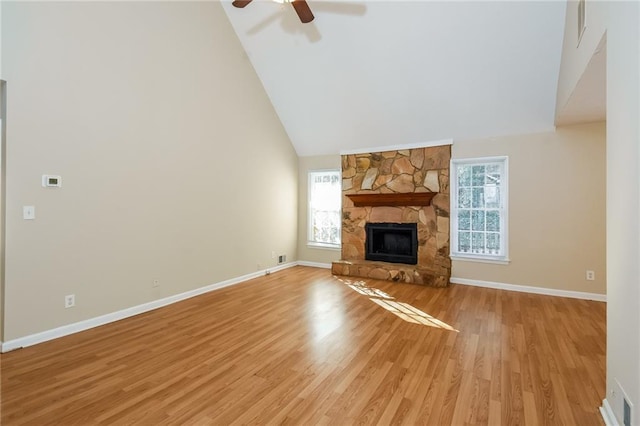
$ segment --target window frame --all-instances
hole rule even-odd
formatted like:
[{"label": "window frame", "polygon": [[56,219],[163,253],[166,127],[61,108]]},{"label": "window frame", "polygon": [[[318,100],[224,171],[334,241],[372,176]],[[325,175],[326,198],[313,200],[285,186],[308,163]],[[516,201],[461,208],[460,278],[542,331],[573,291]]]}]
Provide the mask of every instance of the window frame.
[{"label": "window frame", "polygon": [[[341,236],[342,230],[342,220],[339,221],[339,233],[338,233],[340,241],[336,244],[323,242],[319,242],[312,240],[313,234],[313,210],[311,206],[312,187],[313,185],[312,176],[316,174],[320,174],[332,172],[333,173],[337,173],[338,177],[338,181],[341,189],[342,176],[340,169],[328,168],[330,169],[318,169],[308,170],[307,175],[307,246],[313,248],[317,248],[333,250],[341,250],[342,246]],[[342,215],[342,190],[340,190],[339,205],[338,211],[341,219]]]},{"label": "window frame", "polygon": [[[488,263],[507,264],[510,262],[509,255],[509,248],[508,229],[509,227],[508,216],[509,171],[508,156],[494,156],[490,157],[462,158],[452,159],[450,163],[451,176],[450,177],[450,196],[451,200],[450,223],[450,235],[451,239],[450,250],[450,256],[452,260],[457,260],[481,262]],[[492,254],[466,253],[457,251],[458,243],[458,194],[458,170],[460,166],[486,165],[490,165],[498,164],[501,168],[500,197],[500,240],[501,254],[496,255]]]}]

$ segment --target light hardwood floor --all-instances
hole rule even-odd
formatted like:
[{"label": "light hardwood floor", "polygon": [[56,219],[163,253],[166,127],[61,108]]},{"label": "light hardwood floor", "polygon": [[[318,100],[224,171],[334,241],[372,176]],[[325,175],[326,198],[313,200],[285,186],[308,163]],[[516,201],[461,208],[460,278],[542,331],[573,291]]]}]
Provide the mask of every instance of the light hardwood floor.
[{"label": "light hardwood floor", "polygon": [[453,285],[444,289],[331,276],[329,270],[295,267],[105,326],[2,355],[2,425],[87,424],[144,425],[311,424],[548,425],[603,425],[598,409],[605,394],[605,303]]}]

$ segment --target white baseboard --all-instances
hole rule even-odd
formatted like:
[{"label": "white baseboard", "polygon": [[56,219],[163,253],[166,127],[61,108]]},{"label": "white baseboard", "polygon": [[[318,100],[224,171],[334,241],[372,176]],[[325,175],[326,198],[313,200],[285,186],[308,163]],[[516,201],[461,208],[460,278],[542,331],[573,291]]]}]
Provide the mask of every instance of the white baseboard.
[{"label": "white baseboard", "polygon": [[600,408],[600,412],[606,426],[620,426],[607,399],[604,399],[601,407]]},{"label": "white baseboard", "polygon": [[292,261],[294,262],[290,262],[279,265],[256,272],[257,273],[247,275],[247,276],[252,275],[256,275],[252,277],[238,282],[246,281],[249,279],[255,278],[264,275],[268,272],[270,273],[279,271],[293,267],[298,265],[298,261]]},{"label": "white baseboard", "polygon": [[72,334],[117,321],[162,307],[206,293],[219,289],[241,283],[264,275],[268,272],[270,273],[296,266],[298,262],[291,262],[241,276],[175,295],[142,304],[111,313],[63,326],[41,332],[1,343],[1,353],[21,348],[26,347]]},{"label": "white baseboard", "polygon": [[331,264],[327,263],[323,263],[304,261],[298,261],[297,264],[301,266],[305,266],[319,268],[327,269],[331,269]]},{"label": "white baseboard", "polygon": [[494,282],[468,279],[463,278],[451,277],[450,279],[450,283],[505,290],[530,293],[555,296],[606,302],[606,295],[594,293],[571,291],[545,288]]}]

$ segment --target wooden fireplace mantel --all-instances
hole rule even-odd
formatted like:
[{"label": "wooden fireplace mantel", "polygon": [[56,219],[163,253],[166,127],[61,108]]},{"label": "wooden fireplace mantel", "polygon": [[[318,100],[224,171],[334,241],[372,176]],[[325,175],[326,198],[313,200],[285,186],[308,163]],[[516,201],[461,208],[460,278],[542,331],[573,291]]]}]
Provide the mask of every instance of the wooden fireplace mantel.
[{"label": "wooden fireplace mantel", "polygon": [[427,206],[431,204],[431,199],[438,193],[434,192],[423,192],[421,193],[394,193],[382,194],[378,193],[364,194],[347,194],[346,196],[351,199],[355,207],[374,206]]}]

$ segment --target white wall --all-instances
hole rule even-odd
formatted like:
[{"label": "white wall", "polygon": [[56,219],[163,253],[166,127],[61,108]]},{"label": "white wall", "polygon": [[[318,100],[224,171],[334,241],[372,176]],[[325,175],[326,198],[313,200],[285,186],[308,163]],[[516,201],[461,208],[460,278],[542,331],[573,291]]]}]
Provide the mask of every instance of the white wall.
[{"label": "white wall", "polygon": [[[247,274],[274,263],[272,249],[295,261],[297,226],[297,157],[219,2],[128,2],[4,3],[2,7],[3,77],[8,81],[6,282],[5,287],[5,341],[62,326]],[[62,175],[63,188],[42,189],[39,178],[45,173]],[[36,220],[22,220],[22,205],[35,205]],[[76,307],[66,310],[62,303],[66,294],[76,294]],[[159,288],[152,288],[153,279],[160,280]]]},{"label": "white wall", "polygon": [[623,394],[633,403],[635,413],[631,424],[640,424],[640,222],[640,81],[640,4],[635,1],[608,2],[604,1],[587,1],[586,21],[587,28],[580,46],[576,47],[572,41],[575,37],[576,2],[571,1],[567,7],[567,20],[558,95],[558,108],[570,96],[587,66],[599,41],[606,35],[607,67],[607,143],[606,147],[607,257],[607,390],[604,403],[605,414],[610,406],[618,423],[623,424]]},{"label": "white wall", "polygon": [[299,173],[298,192],[299,205],[298,210],[298,259],[302,261],[324,264],[328,264],[341,258],[341,249],[335,249],[315,247],[307,245],[308,235],[308,172],[314,170],[321,170],[334,169],[341,170],[341,156],[337,154],[336,155],[316,156],[300,157],[298,164]]},{"label": "white wall", "polygon": [[[0,156],[0,178],[3,182],[0,186],[0,206],[0,284],[0,342],[4,341],[4,269],[4,214],[5,210],[4,205],[4,181],[5,183],[4,174],[5,167],[4,166],[4,125],[3,123],[0,127]],[[3,2],[0,2],[0,80],[3,80],[2,63],[2,14]],[[4,85],[0,90],[0,99],[4,99]],[[0,107],[3,111],[0,116],[4,117],[4,110],[4,106]],[[6,122],[3,117],[2,123]]]},{"label": "white wall", "polygon": [[607,259],[608,277],[607,342],[607,400],[621,425],[623,411],[622,396],[624,391],[634,406],[633,425],[640,425],[640,189],[640,66],[640,4],[636,2],[610,2],[607,11],[607,123]]},{"label": "white wall", "polygon": [[5,82],[0,79],[0,343],[4,340],[4,287],[5,278],[4,274],[5,268],[5,210],[6,200],[5,195],[6,193],[5,188],[6,180],[5,175],[6,167],[5,163],[6,155],[5,135],[6,131],[5,125],[6,121],[5,116],[5,96],[6,92],[5,87]]},{"label": "white wall", "polygon": [[[454,141],[451,154],[453,159],[508,155],[509,159],[509,264],[505,265],[455,260],[452,265],[452,278],[537,287],[566,291],[605,294],[606,275],[605,254],[605,122],[558,128],[556,132],[500,137],[480,140]],[[585,270],[595,270],[596,281],[586,281]]]},{"label": "white wall", "polygon": [[569,101],[579,81],[582,77],[602,38],[606,31],[606,25],[602,17],[606,10],[606,1],[585,1],[585,29],[579,41],[578,38],[578,1],[570,0],[567,4],[567,9],[565,17],[565,31],[558,85],[556,109],[556,118]]}]

